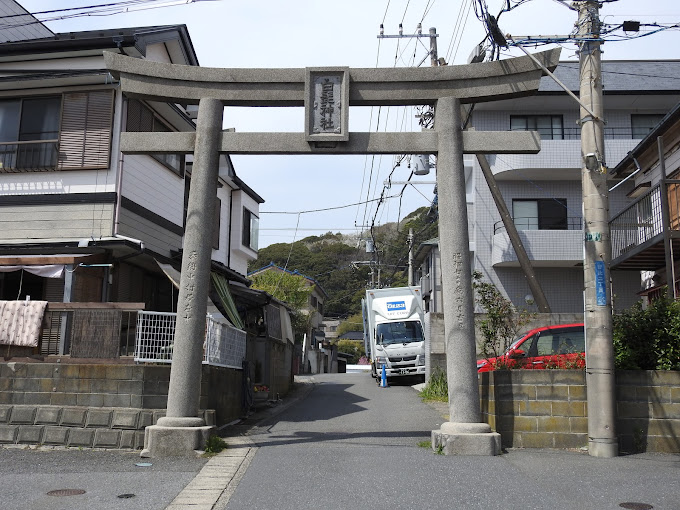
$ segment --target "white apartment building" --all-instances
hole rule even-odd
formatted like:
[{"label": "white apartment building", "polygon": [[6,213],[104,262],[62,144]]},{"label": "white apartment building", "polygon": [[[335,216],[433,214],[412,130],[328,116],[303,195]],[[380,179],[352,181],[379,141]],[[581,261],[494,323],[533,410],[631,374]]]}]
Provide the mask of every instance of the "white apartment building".
[{"label": "white apartment building", "polygon": [[[538,93],[530,97],[485,103],[474,106],[468,126],[480,131],[535,130],[541,134],[541,152],[535,155],[488,155],[491,168],[553,313],[578,313],[583,311],[583,242],[579,106],[549,77],[543,77]],[[603,68],[606,166],[613,169],[661,120],[680,99],[680,61],[604,61]],[[474,270],[479,271],[518,307],[536,310],[526,281],[476,158],[465,156],[470,242]],[[416,257],[423,283],[423,293],[429,312],[443,312],[437,243],[433,240],[421,246]],[[613,302],[616,310],[626,309],[639,299],[641,280],[639,271],[612,269]],[[610,218],[627,207],[634,200],[628,196],[635,185],[632,179],[611,191],[609,199]],[[554,73],[578,96],[579,84],[579,62],[561,62]],[[610,188],[621,180],[612,178]]]}]

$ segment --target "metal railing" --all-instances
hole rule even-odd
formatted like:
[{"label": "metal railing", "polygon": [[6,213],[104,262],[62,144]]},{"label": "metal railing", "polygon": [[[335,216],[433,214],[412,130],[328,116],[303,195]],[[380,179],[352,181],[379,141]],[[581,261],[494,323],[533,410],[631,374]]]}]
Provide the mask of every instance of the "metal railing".
[{"label": "metal railing", "polygon": [[[134,361],[137,362],[170,363],[172,360],[176,319],[176,313],[162,312],[145,312],[138,312]],[[246,355],[246,333],[228,324],[216,320],[207,315],[206,320],[206,335],[203,345],[204,356],[203,363],[211,365],[238,369],[242,369],[242,362]]]},{"label": "metal railing", "polygon": [[[581,128],[561,128],[557,127],[553,128],[536,129],[543,140],[579,140],[581,137]],[[647,130],[633,129],[626,127],[604,127],[604,138],[609,140],[614,139],[642,139],[648,134]]]},{"label": "metal railing", "polygon": [[[660,185],[656,185],[636,201],[613,218],[610,222],[610,227],[612,250],[612,260],[641,245],[663,232]],[[677,188],[674,192],[677,200]]]},{"label": "metal railing", "polygon": [[[548,218],[542,217],[540,220],[536,217],[517,217],[512,219],[516,226],[517,230],[583,230],[583,222],[582,217],[572,217]],[[502,219],[494,223],[494,234],[505,232],[506,229]]]},{"label": "metal railing", "polygon": [[38,142],[22,142],[4,143],[0,144],[0,172],[35,171],[55,169],[57,165],[59,152],[59,147],[58,140],[47,140]]}]

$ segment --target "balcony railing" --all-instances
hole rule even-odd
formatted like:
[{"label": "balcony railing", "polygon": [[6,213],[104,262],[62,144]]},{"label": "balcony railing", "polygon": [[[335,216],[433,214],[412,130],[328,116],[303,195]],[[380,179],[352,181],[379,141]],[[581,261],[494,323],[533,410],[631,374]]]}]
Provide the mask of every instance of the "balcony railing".
[{"label": "balcony railing", "polygon": [[58,160],[59,150],[58,140],[46,140],[38,142],[33,141],[27,142],[22,142],[4,143],[0,144],[0,172],[6,173],[24,171],[37,171],[52,170],[56,168]]},{"label": "balcony railing", "polygon": [[[613,218],[610,222],[610,227],[612,243],[612,259],[615,259],[663,233],[661,198],[660,186],[656,185],[627,208]],[[678,230],[680,217],[678,213],[678,206],[680,202],[680,186],[669,186],[668,197],[671,207],[671,230]]]},{"label": "balcony railing", "polygon": [[[581,217],[542,218],[532,217],[515,217],[513,220],[516,226],[517,230],[583,230],[583,223]],[[494,223],[494,234],[504,233],[506,230],[503,220],[500,220]]]},{"label": "balcony railing", "polygon": [[[577,128],[568,128],[541,130],[542,129],[537,130],[541,136],[542,139],[563,140],[577,140],[581,138],[581,128],[575,127]],[[647,133],[632,130],[631,128],[623,127],[604,127],[604,139],[642,139]]]}]

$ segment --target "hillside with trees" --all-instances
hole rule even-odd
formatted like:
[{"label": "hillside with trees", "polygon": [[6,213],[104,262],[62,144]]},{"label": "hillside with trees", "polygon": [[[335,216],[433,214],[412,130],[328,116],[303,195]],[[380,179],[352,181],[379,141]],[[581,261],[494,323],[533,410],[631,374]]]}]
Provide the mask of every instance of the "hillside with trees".
[{"label": "hillside with trees", "polygon": [[[374,253],[367,253],[364,240],[357,242],[357,237],[330,232],[320,236],[311,236],[292,243],[277,243],[260,249],[256,260],[249,263],[249,272],[267,265],[271,262],[316,280],[328,295],[324,308],[324,316],[344,317],[361,312],[360,303],[365,291],[371,281],[370,268],[380,268],[380,283],[382,287],[407,285],[408,244],[407,238],[410,227],[414,233],[414,250],[421,243],[437,236],[436,215],[427,207],[422,207],[405,217],[399,224],[387,223],[362,233],[361,240],[372,239],[375,247]],[[373,275],[377,283],[377,270]]]}]

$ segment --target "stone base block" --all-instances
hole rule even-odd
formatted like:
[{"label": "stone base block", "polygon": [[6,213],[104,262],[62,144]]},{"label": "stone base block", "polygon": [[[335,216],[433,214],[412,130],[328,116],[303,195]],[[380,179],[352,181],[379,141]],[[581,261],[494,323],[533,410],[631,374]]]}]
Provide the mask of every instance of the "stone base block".
[{"label": "stone base block", "polygon": [[486,424],[459,424],[447,422],[442,425],[441,429],[432,431],[431,438],[432,448],[446,455],[459,455],[492,456],[498,455],[502,452],[501,445],[501,435],[491,431],[490,427]]},{"label": "stone base block", "polygon": [[144,448],[141,453],[141,457],[171,457],[175,456],[186,457],[195,456],[197,450],[203,450],[209,437],[215,430],[215,426],[185,427],[175,427],[154,425],[146,428],[144,439]]}]

